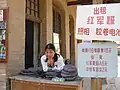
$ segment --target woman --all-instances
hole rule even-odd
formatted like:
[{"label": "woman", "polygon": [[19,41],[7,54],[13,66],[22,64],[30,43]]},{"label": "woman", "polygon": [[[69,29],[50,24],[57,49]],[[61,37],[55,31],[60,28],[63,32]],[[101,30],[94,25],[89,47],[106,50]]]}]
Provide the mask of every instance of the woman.
[{"label": "woman", "polygon": [[62,70],[65,64],[64,65],[63,57],[55,52],[55,46],[52,44],[50,43],[46,45],[45,49],[45,53],[41,58],[41,62],[44,73],[45,72],[49,69],[56,70],[60,70],[58,71]]}]

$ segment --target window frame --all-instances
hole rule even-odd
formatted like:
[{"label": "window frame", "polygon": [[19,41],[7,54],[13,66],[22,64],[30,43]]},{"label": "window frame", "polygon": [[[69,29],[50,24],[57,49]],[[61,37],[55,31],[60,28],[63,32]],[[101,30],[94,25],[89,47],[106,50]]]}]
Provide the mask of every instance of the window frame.
[{"label": "window frame", "polygon": [[[59,51],[60,54],[62,52],[61,43],[61,37],[62,23],[62,15],[59,9],[60,8],[57,8],[54,4],[53,7],[53,34],[52,32],[53,37],[52,41],[54,44],[54,34],[58,34],[59,38],[58,36],[59,40],[59,48],[55,48],[58,49],[59,49],[60,53]],[[55,17],[55,18],[54,19],[54,17]]]},{"label": "window frame", "polygon": [[6,33],[5,38],[5,44],[6,50],[5,48],[6,54],[6,58],[4,59],[0,59],[0,63],[7,63],[8,61],[8,18],[9,12],[9,8],[5,8],[7,9],[3,9],[3,22],[7,23],[6,24],[6,31],[5,35]]},{"label": "window frame", "polygon": [[[39,23],[41,22],[40,17],[40,1],[38,0],[26,0],[26,19]],[[33,7],[32,9],[32,5],[33,3]],[[28,4],[29,1],[29,6]],[[28,12],[29,9],[29,14]],[[33,11],[33,15],[32,13]]]}]

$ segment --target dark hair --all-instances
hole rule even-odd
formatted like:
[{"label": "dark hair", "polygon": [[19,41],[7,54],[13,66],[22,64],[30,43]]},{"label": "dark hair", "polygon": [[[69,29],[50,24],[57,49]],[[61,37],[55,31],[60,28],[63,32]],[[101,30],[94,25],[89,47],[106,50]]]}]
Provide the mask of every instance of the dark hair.
[{"label": "dark hair", "polygon": [[[55,63],[58,59],[58,55],[59,57],[60,55],[56,53],[55,46],[51,43],[47,44],[45,47],[45,52],[47,48],[48,49],[52,49],[55,53],[53,58]],[[48,58],[46,58],[45,62],[49,61],[48,60]]]},{"label": "dark hair", "polygon": [[52,49],[55,53],[55,46],[51,43],[50,43],[45,46],[45,50],[48,49]]}]

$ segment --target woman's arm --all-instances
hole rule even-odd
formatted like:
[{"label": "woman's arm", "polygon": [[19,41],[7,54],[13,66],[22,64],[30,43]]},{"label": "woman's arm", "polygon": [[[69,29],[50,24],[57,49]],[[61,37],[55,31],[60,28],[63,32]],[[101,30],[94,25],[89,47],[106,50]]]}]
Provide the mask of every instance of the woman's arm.
[{"label": "woman's arm", "polygon": [[48,70],[47,63],[45,62],[46,58],[46,56],[44,54],[41,58],[41,62],[44,73],[45,72]]},{"label": "woman's arm", "polygon": [[58,71],[62,70],[65,65],[64,62],[63,58],[60,54],[60,56],[57,57],[59,57],[58,60],[55,65],[57,65],[52,69],[55,70],[60,70]]}]

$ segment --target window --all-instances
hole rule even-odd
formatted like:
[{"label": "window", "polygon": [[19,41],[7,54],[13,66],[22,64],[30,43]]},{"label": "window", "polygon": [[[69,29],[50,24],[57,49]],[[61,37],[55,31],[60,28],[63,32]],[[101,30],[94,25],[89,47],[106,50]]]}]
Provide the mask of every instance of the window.
[{"label": "window", "polygon": [[6,25],[7,21],[8,10],[6,9],[2,10],[0,10],[0,62],[6,62],[7,60],[7,29]]},{"label": "window", "polygon": [[[40,0],[26,0],[26,21],[28,21],[28,23],[26,24],[28,24],[32,23],[32,27],[31,29],[29,25],[26,25],[27,28],[26,29],[28,32],[25,33],[31,33],[29,34],[27,34],[26,37],[28,36],[28,40],[29,38],[28,42],[30,42],[30,40],[29,35],[31,35],[30,38],[31,36],[33,40],[32,44],[34,45],[31,46],[33,48],[29,48],[29,49],[33,51],[33,53],[30,53],[28,49],[27,51],[28,48],[27,47],[26,52],[26,58],[31,58],[29,59],[25,59],[25,60],[27,63],[26,64],[26,68],[33,66],[33,63],[36,68],[38,55],[40,52],[40,21],[41,23],[40,16]],[[29,32],[32,30],[34,32]],[[26,45],[28,47],[30,47],[30,46],[29,44],[28,46]],[[31,59],[31,64],[30,65],[30,61]],[[31,57],[32,55],[32,59]],[[28,67],[27,65],[28,64]]]},{"label": "window", "polygon": [[56,33],[60,34],[61,26],[61,17],[60,13],[56,10],[53,10],[53,32]]},{"label": "window", "polygon": [[59,34],[55,33],[53,33],[53,42],[55,46],[56,50],[56,52],[60,54],[60,49],[59,38]]},{"label": "window", "polygon": [[39,0],[26,0],[26,14],[29,15],[33,16],[37,18],[39,18]]},{"label": "window", "polygon": [[58,9],[53,9],[53,43],[55,46],[57,54],[58,53],[60,53],[60,38],[61,24],[61,16],[59,12],[59,11],[56,10]]},{"label": "window", "polygon": [[117,48],[118,50],[118,54],[120,57],[120,41],[115,41],[118,46]]},{"label": "window", "polygon": [[6,23],[2,21],[0,21],[0,59],[6,59],[6,49],[5,45],[6,33]]}]

